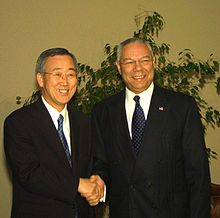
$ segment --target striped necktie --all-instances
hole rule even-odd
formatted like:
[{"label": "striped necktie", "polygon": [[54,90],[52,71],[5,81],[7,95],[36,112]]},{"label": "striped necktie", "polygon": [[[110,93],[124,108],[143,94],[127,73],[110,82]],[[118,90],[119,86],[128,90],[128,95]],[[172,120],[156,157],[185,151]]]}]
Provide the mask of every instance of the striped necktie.
[{"label": "striped necktie", "polygon": [[65,136],[63,130],[63,119],[64,119],[62,115],[60,113],[60,115],[58,119],[58,133],[63,146],[65,152],[70,165],[72,167],[71,155],[69,149]]}]

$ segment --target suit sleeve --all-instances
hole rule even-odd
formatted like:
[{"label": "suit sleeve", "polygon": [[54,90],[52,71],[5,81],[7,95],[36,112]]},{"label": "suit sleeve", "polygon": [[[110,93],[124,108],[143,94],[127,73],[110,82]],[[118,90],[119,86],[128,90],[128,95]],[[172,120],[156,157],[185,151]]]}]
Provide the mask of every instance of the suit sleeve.
[{"label": "suit sleeve", "polygon": [[71,170],[60,170],[52,169],[45,160],[41,160],[41,158],[38,152],[36,142],[33,142],[33,140],[28,133],[28,128],[25,122],[23,121],[21,116],[9,116],[6,120],[4,124],[4,142],[6,157],[11,167],[13,176],[13,182],[24,189],[25,191],[45,197],[67,202],[71,204],[75,201],[75,197],[77,192],[78,182],[78,178],[74,178]]},{"label": "suit sleeve", "polygon": [[93,174],[96,174],[100,176],[104,181],[107,188],[108,190],[109,182],[110,184],[108,165],[108,158],[106,154],[105,145],[105,141],[104,137],[103,128],[104,123],[102,123],[103,111],[102,114],[97,111],[95,106],[93,109],[91,118],[92,122],[92,135],[93,155]]},{"label": "suit sleeve", "polygon": [[206,218],[210,216],[210,182],[209,167],[206,150],[200,116],[198,110],[195,100],[192,97],[191,100],[190,106],[188,109],[187,115],[183,132],[183,140],[182,142],[184,154],[185,174],[187,179],[188,189],[190,196],[189,202],[190,206],[190,218]]}]

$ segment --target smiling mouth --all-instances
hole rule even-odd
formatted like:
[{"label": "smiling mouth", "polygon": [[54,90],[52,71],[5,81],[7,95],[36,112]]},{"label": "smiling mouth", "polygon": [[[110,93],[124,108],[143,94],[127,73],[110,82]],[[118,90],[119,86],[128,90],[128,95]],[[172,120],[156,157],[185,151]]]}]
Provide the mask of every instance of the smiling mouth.
[{"label": "smiling mouth", "polygon": [[59,89],[58,91],[63,94],[67,94],[68,92],[68,90],[66,89]]},{"label": "smiling mouth", "polygon": [[133,76],[134,79],[142,79],[146,76],[143,75],[139,75],[141,76]]}]

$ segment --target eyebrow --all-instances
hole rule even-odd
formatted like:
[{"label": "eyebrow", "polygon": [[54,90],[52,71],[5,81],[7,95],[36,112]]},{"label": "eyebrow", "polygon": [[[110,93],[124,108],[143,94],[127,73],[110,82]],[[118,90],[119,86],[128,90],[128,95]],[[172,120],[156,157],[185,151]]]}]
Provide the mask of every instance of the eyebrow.
[{"label": "eyebrow", "polygon": [[[149,58],[153,58],[151,56],[147,55],[148,56],[144,56],[139,59]],[[135,59],[129,58],[125,58],[122,60],[133,60]]]},{"label": "eyebrow", "polygon": [[[53,69],[52,72],[55,71],[63,69],[61,68],[57,67]],[[74,68],[68,68],[68,70],[76,71],[76,69]]]}]

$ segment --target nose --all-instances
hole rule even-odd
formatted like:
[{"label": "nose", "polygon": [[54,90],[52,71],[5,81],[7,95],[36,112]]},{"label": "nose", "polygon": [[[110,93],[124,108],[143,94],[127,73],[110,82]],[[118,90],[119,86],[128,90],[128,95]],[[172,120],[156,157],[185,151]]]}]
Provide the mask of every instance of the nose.
[{"label": "nose", "polygon": [[62,76],[60,77],[62,81],[62,83],[67,84],[68,78],[66,74],[62,74]]},{"label": "nose", "polygon": [[139,60],[137,60],[136,62],[135,60],[135,64],[134,68],[136,71],[140,71],[141,69],[141,64]]}]

